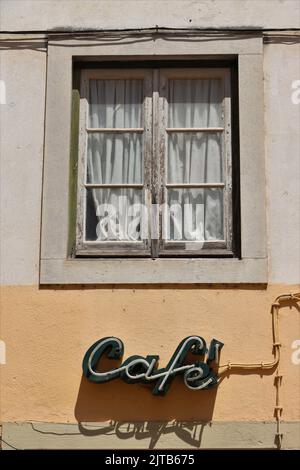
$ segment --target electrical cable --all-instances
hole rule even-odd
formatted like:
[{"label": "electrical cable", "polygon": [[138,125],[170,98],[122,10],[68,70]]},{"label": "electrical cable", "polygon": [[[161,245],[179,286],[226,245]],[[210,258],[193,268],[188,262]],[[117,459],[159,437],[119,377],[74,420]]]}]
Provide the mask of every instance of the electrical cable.
[{"label": "electrical cable", "polygon": [[277,445],[280,450],[282,443],[283,435],[281,431],[281,420],[283,408],[280,402],[280,389],[283,376],[280,372],[279,368],[280,362],[280,352],[281,344],[279,334],[279,313],[280,303],[284,301],[289,301],[300,302],[300,292],[296,293],[284,294],[278,296],[272,304],[271,308],[272,320],[273,348],[274,361],[261,361],[257,363],[232,363],[229,361],[225,364],[219,366],[219,370],[221,369],[220,375],[235,369],[243,370],[255,370],[259,369],[264,370],[268,370],[277,366],[275,381],[276,396],[275,403],[275,408],[274,412],[276,421],[276,433]]}]

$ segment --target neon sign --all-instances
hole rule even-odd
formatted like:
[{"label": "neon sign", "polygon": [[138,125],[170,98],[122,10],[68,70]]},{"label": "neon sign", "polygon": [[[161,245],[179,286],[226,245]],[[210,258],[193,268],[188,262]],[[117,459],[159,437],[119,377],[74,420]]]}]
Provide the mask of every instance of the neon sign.
[{"label": "neon sign", "polygon": [[[169,389],[174,377],[179,374],[183,374],[183,379],[186,386],[192,390],[201,390],[210,388],[218,384],[218,377],[216,373],[212,368],[213,364],[218,364],[220,351],[224,344],[216,339],[211,340],[209,348],[206,347],[205,340],[199,336],[189,336],[182,340],[176,349],[166,367],[158,369],[159,356],[155,355],[151,355],[144,357],[136,355],[129,357],[117,368],[104,372],[98,371],[96,367],[102,356],[106,355],[109,359],[116,360],[121,360],[124,353],[124,346],[122,341],[115,337],[108,337],[100,339],[91,346],[86,353],[83,360],[83,374],[90,381],[96,383],[104,383],[119,378],[123,380],[127,383],[155,383],[152,392],[155,395],[165,395]],[[190,354],[201,357],[201,361],[197,360],[190,364],[186,363],[187,355]]]}]

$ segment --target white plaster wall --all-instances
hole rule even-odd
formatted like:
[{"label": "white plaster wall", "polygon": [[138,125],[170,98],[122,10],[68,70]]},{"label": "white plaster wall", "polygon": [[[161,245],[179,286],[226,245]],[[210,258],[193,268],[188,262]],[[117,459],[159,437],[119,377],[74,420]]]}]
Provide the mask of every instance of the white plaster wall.
[{"label": "white plaster wall", "polygon": [[34,30],[43,30],[61,27],[86,28],[140,28],[157,26],[172,27],[253,27],[276,28],[290,28],[299,27],[300,4],[298,0],[83,0],[1,0],[1,31]]},{"label": "white plaster wall", "polygon": [[40,227],[43,148],[44,114],[46,67],[46,53],[41,51],[21,50],[0,50],[0,79],[5,83],[6,95],[6,104],[0,104],[0,143],[1,165],[0,210],[1,222],[0,245],[0,275],[2,284],[33,284],[38,283],[39,263]]},{"label": "white plaster wall", "polygon": [[[40,212],[42,181],[45,82],[46,78],[46,53],[41,51],[8,49],[0,51],[0,79],[6,84],[6,104],[0,104],[1,116],[0,138],[1,146],[1,278],[2,284],[34,284],[38,282],[40,233]],[[46,0],[1,0],[0,26],[2,30],[22,30],[44,29],[62,26],[119,28],[152,26],[156,24],[175,27],[196,26],[235,26],[295,27],[299,27],[300,2],[292,0],[279,1],[275,0],[248,1],[232,0],[203,1],[177,0],[161,2],[151,1],[126,1],[126,18],[124,14],[124,1],[117,0],[96,2],[89,0],[83,2],[75,0],[50,1]],[[300,44],[268,44],[264,46],[266,156],[268,205],[267,205],[270,282],[293,284],[300,282],[300,199],[299,186],[300,176],[299,153],[300,105],[293,104],[291,98],[293,80],[300,80]]]},{"label": "white plaster wall", "polygon": [[[269,44],[264,47],[265,106],[265,139],[268,206],[267,204],[268,224],[269,266],[269,281],[275,283],[300,283],[300,277],[300,44],[291,44]],[[291,87],[298,80],[298,92]]]}]

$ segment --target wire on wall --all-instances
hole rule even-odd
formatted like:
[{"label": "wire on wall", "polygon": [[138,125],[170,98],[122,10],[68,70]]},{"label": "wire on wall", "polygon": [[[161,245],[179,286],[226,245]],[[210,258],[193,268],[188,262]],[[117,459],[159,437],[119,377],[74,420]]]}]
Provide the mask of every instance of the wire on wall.
[{"label": "wire on wall", "polygon": [[235,369],[244,370],[255,370],[259,369],[264,370],[268,370],[277,366],[275,380],[276,397],[275,400],[275,413],[274,411],[277,426],[276,431],[276,437],[278,448],[281,448],[283,435],[281,431],[281,421],[283,409],[280,400],[280,389],[283,376],[280,370],[280,351],[281,345],[279,331],[279,308],[281,307],[281,303],[287,301],[300,302],[300,292],[298,293],[282,294],[275,299],[271,306],[272,322],[273,346],[274,361],[262,361],[255,363],[233,363],[229,361],[225,364],[219,366],[220,375]]}]

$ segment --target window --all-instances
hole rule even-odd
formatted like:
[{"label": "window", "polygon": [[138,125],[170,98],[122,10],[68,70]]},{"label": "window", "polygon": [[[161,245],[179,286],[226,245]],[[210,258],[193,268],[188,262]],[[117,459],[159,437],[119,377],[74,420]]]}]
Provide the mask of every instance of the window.
[{"label": "window", "polygon": [[147,257],[233,255],[232,246],[232,171],[231,142],[231,77],[229,68],[188,68],[116,69],[84,69],[81,73],[80,96],[80,121],[78,198],[76,256],[138,256]]},{"label": "window", "polygon": [[[263,88],[263,44],[261,31],[251,35],[239,33],[228,38],[213,33],[208,37],[200,33],[194,36],[159,34],[133,36],[116,32],[113,39],[97,35],[48,38],[45,137],[40,265],[40,284],[160,284],[168,283],[227,284],[266,283],[268,279],[268,265],[266,243]],[[79,110],[80,78],[77,71],[82,69],[82,80],[109,81],[135,80],[143,82],[142,90],[134,85],[135,97],[142,92],[142,105],[130,98],[122,103],[127,105],[125,114],[141,113],[141,125],[136,115],[134,122],[115,123],[111,132],[110,123],[85,121],[89,117],[88,100],[89,87],[81,90],[81,114]],[[118,220],[117,235],[99,238],[99,220],[93,196],[111,198],[118,188],[102,186],[114,184],[124,185],[118,189],[136,203],[143,202],[148,212],[148,235],[139,237],[140,229],[138,220],[130,226],[130,239],[120,236],[136,215]],[[207,122],[185,117],[174,122],[173,115],[185,109],[195,110],[198,101],[173,101],[188,91],[188,84],[202,83],[206,80],[223,82],[219,89],[224,90],[221,106],[224,121]],[[134,158],[136,167],[128,166],[128,175],[116,165],[101,167],[101,173],[87,174],[88,134],[111,145],[127,147],[124,154],[128,161]],[[215,157],[206,179],[194,164],[194,149],[206,149]],[[166,218],[163,203],[168,196],[177,211]],[[195,203],[188,207],[188,225],[184,225],[185,219],[180,207],[192,198]],[[190,148],[191,166],[183,165],[183,152]],[[104,132],[87,132],[86,128],[104,126]],[[93,144],[97,148],[89,156],[95,158],[102,146]],[[203,130],[214,126],[222,128],[215,132]],[[107,152],[108,164],[112,161],[112,152]],[[197,220],[203,223],[200,227],[190,223]],[[205,76],[209,71],[203,67],[208,67],[214,75]],[[211,187],[198,187],[208,182]],[[213,106],[205,106],[212,113]],[[132,227],[138,228],[133,236]],[[90,184],[99,186],[85,187]]]}]

